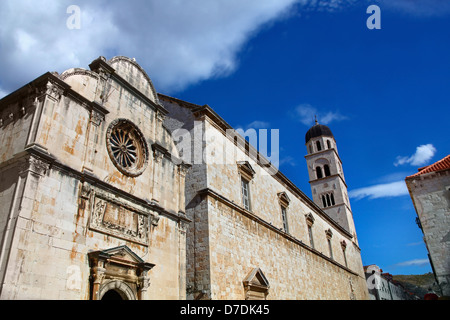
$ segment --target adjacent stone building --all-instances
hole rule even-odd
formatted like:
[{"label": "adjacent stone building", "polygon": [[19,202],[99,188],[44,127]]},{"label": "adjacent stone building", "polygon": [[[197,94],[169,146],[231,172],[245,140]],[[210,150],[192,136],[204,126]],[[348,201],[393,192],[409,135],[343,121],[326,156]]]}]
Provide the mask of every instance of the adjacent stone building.
[{"label": "adjacent stone building", "polygon": [[417,173],[406,178],[405,181],[417,214],[416,220],[424,235],[424,239],[429,255],[430,262],[438,284],[441,290],[440,294],[446,296],[450,296],[450,154],[444,158],[428,166],[418,169]]},{"label": "adjacent stone building", "polygon": [[148,75],[132,58],[116,57],[108,61],[101,57],[92,62],[89,69],[70,69],[61,74],[47,73],[0,100],[0,249],[0,299],[365,299],[369,297],[345,181],[335,139],[328,127],[317,124],[306,133],[307,163],[313,195],[312,201],[243,137],[239,135],[208,105],[198,105],[157,93]]},{"label": "adjacent stone building", "polygon": [[374,265],[370,265],[368,266],[364,266],[365,275],[369,293],[370,300],[419,300],[419,297],[408,291],[402,284],[397,281],[393,280],[393,276],[388,273],[382,273],[382,270],[378,266]]},{"label": "adjacent stone building", "polygon": [[[183,150],[183,159],[193,165],[186,177],[186,214],[191,221],[187,233],[187,299],[368,299],[368,293],[351,211],[346,192],[345,181],[334,138],[329,128],[316,123],[306,135],[306,142],[309,153],[306,157],[316,201],[310,199],[279,171],[246,140],[240,136],[208,105],[198,105],[160,94],[160,100],[169,113],[165,123],[167,128],[173,132],[179,148]],[[312,172],[316,165],[329,165],[330,174],[317,178]],[[335,195],[334,202],[323,205],[320,195],[326,193]],[[325,142],[323,150],[311,149],[309,145],[318,141]]]}]

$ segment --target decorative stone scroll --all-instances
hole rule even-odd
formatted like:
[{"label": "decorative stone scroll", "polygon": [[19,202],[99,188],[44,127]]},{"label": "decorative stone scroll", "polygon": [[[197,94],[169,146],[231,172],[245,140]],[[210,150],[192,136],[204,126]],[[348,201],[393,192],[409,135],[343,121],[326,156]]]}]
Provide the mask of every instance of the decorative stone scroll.
[{"label": "decorative stone scroll", "polygon": [[84,207],[89,208],[90,214],[89,225],[89,229],[116,237],[122,239],[131,241],[145,246],[149,246],[150,232],[150,228],[157,225],[159,220],[159,214],[148,208],[141,205],[114,195],[98,188],[90,187],[87,185],[83,185],[80,197],[89,200],[89,205]]},{"label": "decorative stone scroll", "polygon": [[45,92],[46,95],[55,101],[59,101],[61,97],[64,93],[64,88],[58,84],[56,82],[49,79],[46,85]]}]

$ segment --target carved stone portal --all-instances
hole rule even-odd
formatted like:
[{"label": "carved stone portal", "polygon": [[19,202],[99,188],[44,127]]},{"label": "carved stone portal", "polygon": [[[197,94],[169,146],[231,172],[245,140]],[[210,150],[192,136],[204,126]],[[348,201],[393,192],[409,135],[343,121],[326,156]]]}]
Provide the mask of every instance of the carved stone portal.
[{"label": "carved stone portal", "polygon": [[90,293],[91,300],[101,300],[108,292],[113,291],[124,300],[142,300],[150,284],[148,273],[154,266],[154,264],[144,262],[142,259],[126,246],[122,246],[101,251],[92,252],[88,254],[91,273],[90,280],[91,295]]}]

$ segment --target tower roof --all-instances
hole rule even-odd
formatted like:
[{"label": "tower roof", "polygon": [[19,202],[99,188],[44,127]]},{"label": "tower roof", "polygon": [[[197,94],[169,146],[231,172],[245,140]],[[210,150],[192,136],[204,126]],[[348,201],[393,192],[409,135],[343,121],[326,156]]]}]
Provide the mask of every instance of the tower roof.
[{"label": "tower roof", "polygon": [[334,137],[329,127],[318,123],[317,118],[316,120],[316,124],[307,131],[305,138],[305,142],[307,143],[310,139],[321,136],[325,136]]}]

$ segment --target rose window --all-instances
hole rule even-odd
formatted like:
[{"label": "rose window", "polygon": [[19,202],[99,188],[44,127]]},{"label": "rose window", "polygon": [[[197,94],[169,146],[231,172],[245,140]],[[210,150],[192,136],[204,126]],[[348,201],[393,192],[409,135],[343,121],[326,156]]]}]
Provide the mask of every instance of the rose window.
[{"label": "rose window", "polygon": [[108,151],[111,159],[117,168],[123,173],[130,176],[136,176],[141,174],[145,169],[147,163],[148,153],[146,144],[142,134],[136,126],[127,120],[120,119],[113,122],[108,129],[107,140]]}]

